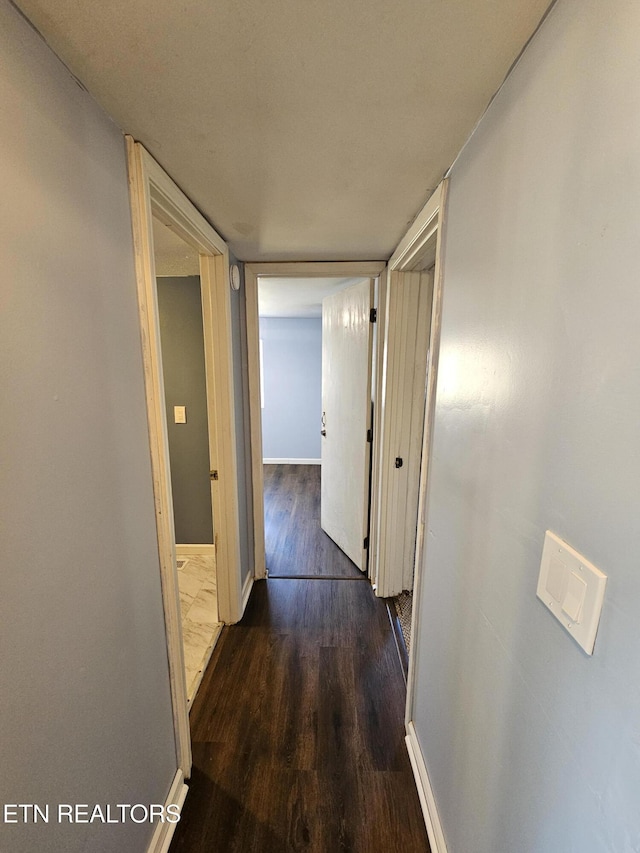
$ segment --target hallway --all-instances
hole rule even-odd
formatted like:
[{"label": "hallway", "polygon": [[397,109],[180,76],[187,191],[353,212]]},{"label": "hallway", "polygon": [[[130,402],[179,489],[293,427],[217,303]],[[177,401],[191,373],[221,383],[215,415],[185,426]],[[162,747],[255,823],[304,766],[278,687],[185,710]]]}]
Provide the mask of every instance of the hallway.
[{"label": "hallway", "polygon": [[[424,822],[404,740],[405,685],[384,601],[377,599],[360,572],[348,579],[271,578],[256,584],[242,622],[223,630],[191,711],[194,766],[187,799],[171,848],[172,853],[197,853],[201,851],[236,851],[240,853],[284,853],[288,851],[375,853],[428,853],[429,847]],[[330,540],[322,545],[318,522],[311,509],[319,471],[270,471],[266,510],[273,532],[276,519],[296,518],[281,541],[288,574],[314,575],[340,564]],[[268,498],[288,474],[298,482],[286,508],[285,490],[278,489],[275,504]]]}]

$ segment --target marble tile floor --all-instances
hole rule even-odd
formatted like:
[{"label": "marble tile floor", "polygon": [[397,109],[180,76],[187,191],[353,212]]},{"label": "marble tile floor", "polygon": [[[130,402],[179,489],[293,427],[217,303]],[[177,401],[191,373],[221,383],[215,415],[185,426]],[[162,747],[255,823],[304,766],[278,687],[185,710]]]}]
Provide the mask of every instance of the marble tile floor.
[{"label": "marble tile floor", "polygon": [[190,708],[222,627],[218,620],[215,560],[215,555],[179,555],[177,560],[183,634],[183,640],[188,703]]}]

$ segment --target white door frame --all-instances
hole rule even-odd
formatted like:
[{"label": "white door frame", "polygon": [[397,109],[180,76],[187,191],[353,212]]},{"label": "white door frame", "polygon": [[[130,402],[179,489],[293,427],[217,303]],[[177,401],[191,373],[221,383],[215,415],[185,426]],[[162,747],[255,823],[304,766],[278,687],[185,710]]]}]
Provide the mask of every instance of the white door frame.
[{"label": "white door frame", "polygon": [[[402,563],[397,561],[387,562],[386,530],[394,528],[394,523],[388,521],[387,516],[393,517],[394,509],[392,482],[388,474],[394,466],[394,449],[387,439],[395,416],[389,401],[390,383],[394,381],[389,361],[391,349],[395,346],[394,340],[401,331],[389,326],[394,320],[390,308],[394,288],[401,286],[402,275],[435,263],[430,322],[429,352],[427,363],[424,432],[422,438],[422,455],[417,519],[421,519],[428,456],[425,438],[430,434],[429,411],[435,385],[439,339],[439,317],[441,294],[439,251],[441,240],[441,226],[448,182],[444,180],[432,195],[390,258],[384,276],[385,286],[384,325],[381,329],[381,381],[377,454],[375,470],[378,474],[376,512],[372,525],[375,530],[372,574],[378,596],[388,597],[401,591],[398,576],[402,577]],[[414,354],[406,349],[402,351],[402,340],[398,349],[400,358],[413,360]],[[421,530],[418,522],[416,556],[421,546]],[[425,263],[427,255],[431,260]]]},{"label": "white door frame", "polygon": [[213,515],[215,519],[219,618],[225,622],[235,622],[241,617],[240,552],[232,363],[228,249],[225,243],[142,145],[126,136],[138,298],[161,581],[178,767],[187,778],[191,769],[191,751],[176,556],[176,550],[159,322],[152,225],[152,214],[171,226],[173,231],[199,252],[205,348],[205,364],[209,423],[210,458],[219,478],[212,483]]},{"label": "white door frame", "polygon": [[[298,278],[325,277],[345,278],[350,277],[377,278],[385,268],[385,261],[368,262],[270,262],[245,264],[246,323],[249,390],[249,410],[251,446],[252,498],[254,525],[254,575],[257,580],[266,576],[265,551],[263,460],[262,439],[262,420],[260,392],[259,329],[258,298],[258,277]],[[376,440],[374,433],[374,449]]]},{"label": "white door frame", "polygon": [[386,313],[388,284],[389,274],[387,266],[379,276],[376,309],[377,315],[374,359],[374,376],[372,380],[375,384],[374,398],[375,402],[373,417],[373,441],[371,461],[371,499],[369,527],[369,557],[368,568],[370,581],[377,595],[377,572],[379,536],[379,512],[381,473],[380,469],[382,433],[382,414],[384,405],[385,363],[385,349],[384,332],[386,325]]},{"label": "white door frame", "polygon": [[[434,273],[429,352],[427,367],[425,407],[419,487],[418,510],[411,636],[417,639],[420,619],[420,600],[424,574],[423,569],[426,519],[428,508],[428,484],[435,409],[435,395],[438,369],[442,310],[443,264],[442,252],[448,183],[446,178],[440,184],[397,247],[388,264],[389,271],[408,271],[419,267],[425,251],[434,251],[435,268]],[[405,720],[408,730],[412,722],[414,706],[416,664],[419,651],[417,642],[412,642],[409,658]],[[381,494],[380,499],[382,504],[385,496]],[[382,572],[389,569],[381,566]]]}]

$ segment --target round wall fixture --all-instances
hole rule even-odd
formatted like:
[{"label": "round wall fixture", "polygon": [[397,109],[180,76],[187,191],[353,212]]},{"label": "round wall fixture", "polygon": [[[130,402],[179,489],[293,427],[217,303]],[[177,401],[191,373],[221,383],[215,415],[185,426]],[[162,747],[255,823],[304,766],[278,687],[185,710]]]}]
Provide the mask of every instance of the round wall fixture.
[{"label": "round wall fixture", "polygon": [[237,265],[234,264],[230,266],[230,281],[231,287],[234,291],[238,291],[240,288],[240,271]]}]

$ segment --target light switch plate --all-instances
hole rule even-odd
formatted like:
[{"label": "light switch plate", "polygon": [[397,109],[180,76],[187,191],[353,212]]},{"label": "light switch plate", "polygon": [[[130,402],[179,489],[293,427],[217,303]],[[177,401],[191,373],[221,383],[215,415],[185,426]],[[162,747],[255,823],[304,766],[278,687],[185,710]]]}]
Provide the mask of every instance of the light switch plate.
[{"label": "light switch plate", "polygon": [[594,645],[603,602],[607,576],[570,546],[551,531],[546,531],[537,590],[537,596],[590,656],[593,652]]},{"label": "light switch plate", "polygon": [[186,424],[186,406],[174,406],[174,424]]}]

